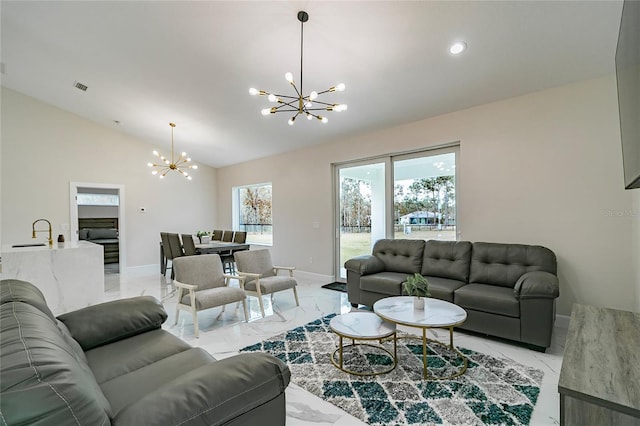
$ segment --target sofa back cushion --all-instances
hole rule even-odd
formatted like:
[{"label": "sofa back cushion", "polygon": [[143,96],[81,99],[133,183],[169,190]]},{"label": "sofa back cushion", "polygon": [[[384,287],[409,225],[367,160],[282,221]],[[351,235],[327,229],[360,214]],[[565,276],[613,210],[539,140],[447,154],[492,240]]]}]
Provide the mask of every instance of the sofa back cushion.
[{"label": "sofa back cushion", "polygon": [[557,270],[555,254],[546,247],[530,245],[489,243],[476,242],[472,244],[472,256],[469,282],[495,285],[513,288],[516,282],[524,273],[532,271],[545,271],[556,275]]},{"label": "sofa back cushion", "polygon": [[22,302],[8,302],[0,305],[0,340],[2,347],[0,358],[0,410],[6,424],[43,424],[60,425],[71,424],[94,425],[109,425],[111,408],[84,359],[68,343],[55,322],[48,315],[32,305]]},{"label": "sofa back cushion", "polygon": [[425,244],[425,240],[414,240],[400,239],[396,240],[390,239],[380,239],[374,245],[372,254],[383,262],[385,266],[385,271],[411,274],[420,272],[423,258]]},{"label": "sofa back cushion", "polygon": [[471,243],[468,241],[446,241],[430,240],[425,243],[424,257],[421,274],[425,276],[431,276],[456,280],[467,283],[469,279],[469,275],[471,259]]}]

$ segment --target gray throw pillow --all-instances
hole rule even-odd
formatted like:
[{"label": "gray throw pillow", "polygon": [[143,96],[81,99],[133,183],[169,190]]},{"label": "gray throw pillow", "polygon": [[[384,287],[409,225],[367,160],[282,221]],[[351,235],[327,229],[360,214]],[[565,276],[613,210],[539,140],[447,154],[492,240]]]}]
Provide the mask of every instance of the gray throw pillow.
[{"label": "gray throw pillow", "polygon": [[92,240],[105,239],[114,239],[118,238],[117,229],[89,229],[88,239]]},{"label": "gray throw pillow", "polygon": [[79,232],[79,239],[82,240],[87,240],[88,238],[88,234],[89,230],[85,228],[86,229],[80,229]]}]

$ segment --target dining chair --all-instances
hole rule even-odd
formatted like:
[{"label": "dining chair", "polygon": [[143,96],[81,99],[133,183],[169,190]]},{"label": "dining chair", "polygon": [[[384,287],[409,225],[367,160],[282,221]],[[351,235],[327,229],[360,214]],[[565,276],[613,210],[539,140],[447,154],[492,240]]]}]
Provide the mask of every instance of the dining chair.
[{"label": "dining chair", "polygon": [[224,232],[223,230],[222,240],[220,241],[227,242],[232,242],[233,240],[234,231],[230,231],[226,230]]},{"label": "dining chair", "polygon": [[198,254],[196,250],[195,243],[192,235],[190,234],[181,234],[182,243],[185,256],[189,256]]},{"label": "dining chair", "polygon": [[[238,251],[234,253],[237,271],[238,276],[245,278],[244,289],[246,293],[257,297],[259,302],[262,317],[265,316],[262,295],[270,294],[272,298],[275,292],[292,289],[295,297],[296,305],[299,306],[299,301],[296,288],[297,282],[293,276],[294,267],[273,266],[269,250],[265,249],[259,250],[250,250]],[[277,275],[280,270],[288,271],[288,275]]]},{"label": "dining chair", "polygon": [[247,232],[245,231],[236,231],[234,234],[233,241],[234,243],[243,244],[246,242]]},{"label": "dining chair", "polygon": [[[171,248],[168,237],[168,233],[162,231],[160,234],[162,246],[163,259],[162,260],[163,263],[162,268],[162,272],[165,277],[166,275],[166,270],[170,268],[169,265],[169,261],[172,261],[173,259]],[[172,265],[171,268],[172,270]]]},{"label": "dining chair", "polygon": [[[174,260],[175,278],[174,283],[178,290],[178,302],[176,306],[176,311],[174,325],[178,323],[179,314],[180,310],[191,312],[193,319],[195,338],[199,337],[199,330],[197,312],[215,307],[222,306],[222,312],[224,312],[226,305],[232,303],[242,302],[246,322],[249,318],[246,303],[246,295],[243,288],[245,278],[223,274],[221,261],[217,253],[208,255],[190,256],[179,257]],[[229,287],[230,279],[239,279],[239,287]]]},{"label": "dining chair", "polygon": [[222,230],[214,230],[212,234],[212,241],[221,241],[223,232]]}]

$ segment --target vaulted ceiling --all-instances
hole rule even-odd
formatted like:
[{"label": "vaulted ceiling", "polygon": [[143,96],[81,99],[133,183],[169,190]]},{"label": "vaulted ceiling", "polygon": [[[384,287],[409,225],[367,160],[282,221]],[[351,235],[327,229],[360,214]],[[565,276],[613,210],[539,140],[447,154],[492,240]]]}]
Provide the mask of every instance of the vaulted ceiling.
[{"label": "vaulted ceiling", "polygon": [[[169,150],[171,121],[176,123],[175,140],[177,150],[186,150],[196,162],[219,167],[284,152],[569,83],[612,73],[622,1],[229,1],[1,1],[1,39],[2,85]],[[304,94],[344,82],[346,91],[327,94],[326,101],[349,104],[347,112],[328,112],[328,124],[298,119],[293,127],[286,124],[290,114],[261,115],[261,109],[271,106],[265,98],[249,96],[249,87],[295,95],[283,75],[289,70],[297,81],[300,70],[300,25],[296,13],[305,9],[310,17],[304,28]],[[451,42],[463,39],[469,48],[456,57],[447,52]],[[86,93],[74,87],[75,81],[88,86]]]}]

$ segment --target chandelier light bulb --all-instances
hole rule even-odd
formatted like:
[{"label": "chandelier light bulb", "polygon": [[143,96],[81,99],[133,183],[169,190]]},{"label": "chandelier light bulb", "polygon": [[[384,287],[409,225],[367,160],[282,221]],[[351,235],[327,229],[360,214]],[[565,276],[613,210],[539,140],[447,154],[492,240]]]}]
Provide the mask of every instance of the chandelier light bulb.
[{"label": "chandelier light bulb", "polygon": [[269,94],[268,96],[268,100],[271,102],[276,102],[277,100],[276,96],[273,94]]},{"label": "chandelier light bulb", "polygon": [[465,42],[461,41],[452,44],[449,49],[449,52],[454,55],[457,55],[465,51],[467,46]]},{"label": "chandelier light bulb", "polygon": [[152,173],[152,175],[157,175],[158,171],[157,170],[153,170]]},{"label": "chandelier light bulb", "polygon": [[340,83],[336,86],[336,90],[339,91],[344,91],[346,86],[345,85],[344,83]]},{"label": "chandelier light bulb", "polygon": [[293,117],[288,120],[288,124],[291,126],[293,125],[295,121],[295,117]]},{"label": "chandelier light bulb", "polygon": [[309,96],[309,99],[312,101],[318,98],[318,93],[316,91],[312,91]]},{"label": "chandelier light bulb", "polygon": [[311,114],[307,113],[307,115],[306,115],[308,120],[312,120],[313,116]]},{"label": "chandelier light bulb", "polygon": [[259,94],[259,91],[258,90],[254,88],[250,88],[249,91],[250,95],[254,95],[254,96]]},{"label": "chandelier light bulb", "polygon": [[159,155],[158,151],[154,150],[153,153],[154,155],[159,157]]},{"label": "chandelier light bulb", "polygon": [[265,116],[269,115],[271,113],[271,109],[270,108],[266,108],[261,110],[261,114]]},{"label": "chandelier light bulb", "polygon": [[150,167],[153,167],[154,164],[150,162],[146,164],[148,165],[146,166]]},{"label": "chandelier light bulb", "polygon": [[164,175],[165,174],[159,176],[160,179],[164,179]]},{"label": "chandelier light bulb", "polygon": [[198,166],[196,165],[190,165],[189,167],[192,169],[198,169]]},{"label": "chandelier light bulb", "polygon": [[293,76],[291,72],[287,72],[285,75],[285,79],[290,83],[293,83]]}]

